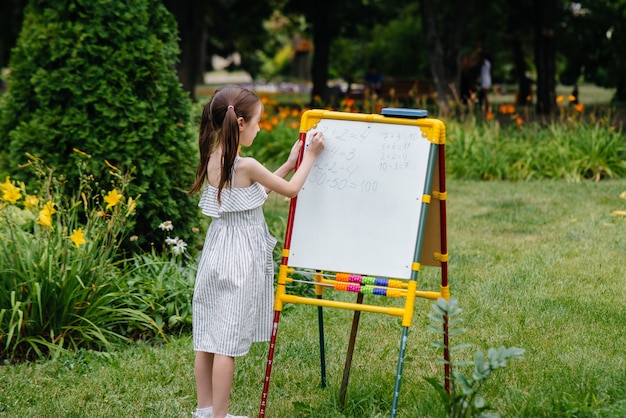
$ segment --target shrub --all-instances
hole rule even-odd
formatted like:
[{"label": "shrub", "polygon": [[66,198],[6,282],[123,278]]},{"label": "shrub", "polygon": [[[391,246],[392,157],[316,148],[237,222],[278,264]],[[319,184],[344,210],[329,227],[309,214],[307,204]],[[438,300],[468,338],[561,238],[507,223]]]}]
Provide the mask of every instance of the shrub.
[{"label": "shrub", "polygon": [[22,360],[57,354],[67,349],[88,348],[104,348],[144,333],[153,335],[162,331],[151,318],[138,310],[128,308],[124,300],[139,297],[120,286],[119,264],[121,260],[118,251],[120,243],[130,228],[136,207],[136,198],[127,197],[129,177],[111,165],[114,181],[103,190],[98,187],[86,170],[88,159],[84,158],[79,168],[80,178],[77,190],[72,194],[67,193],[67,183],[43,165],[41,160],[31,157],[30,166],[40,180],[40,190],[31,195],[23,183],[18,183],[7,177],[0,187],[0,359]]},{"label": "shrub", "polygon": [[[23,28],[11,57],[9,87],[0,104],[0,137],[5,145],[4,158],[0,158],[0,164],[12,164],[8,167],[0,167],[0,172],[10,173],[31,185],[32,178],[23,177],[14,170],[26,160],[25,153],[36,148],[38,156],[67,175],[70,189],[79,183],[73,148],[78,148],[92,155],[95,160],[102,161],[106,158],[115,166],[128,170],[134,167],[134,180],[128,191],[134,195],[141,194],[135,232],[142,243],[150,239],[161,219],[172,219],[185,234],[190,228],[184,227],[196,218],[196,206],[185,192],[193,179],[195,156],[190,124],[190,100],[178,81],[174,67],[178,51],[175,21],[158,0],[83,3],[75,0],[57,3],[34,0],[26,7]],[[108,169],[103,164],[93,175],[103,182]]]}]

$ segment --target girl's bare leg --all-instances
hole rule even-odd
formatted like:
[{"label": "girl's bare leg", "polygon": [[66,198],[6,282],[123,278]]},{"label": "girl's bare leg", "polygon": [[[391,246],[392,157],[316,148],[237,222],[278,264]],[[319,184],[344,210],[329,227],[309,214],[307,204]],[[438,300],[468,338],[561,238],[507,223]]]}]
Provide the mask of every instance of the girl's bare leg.
[{"label": "girl's bare leg", "polygon": [[197,351],[196,354],[194,367],[196,383],[198,408],[206,408],[213,405],[213,364],[215,355],[211,353]]},{"label": "girl's bare leg", "polygon": [[229,401],[233,378],[234,372],[234,359],[233,357],[216,354],[215,353],[213,361],[213,380],[212,384],[213,390],[213,418],[224,418],[228,412]]}]

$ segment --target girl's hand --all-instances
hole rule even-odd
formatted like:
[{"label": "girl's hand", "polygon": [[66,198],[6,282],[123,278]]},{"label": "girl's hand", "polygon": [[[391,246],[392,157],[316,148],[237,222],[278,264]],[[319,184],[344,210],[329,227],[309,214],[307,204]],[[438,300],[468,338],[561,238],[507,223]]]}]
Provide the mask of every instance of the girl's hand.
[{"label": "girl's hand", "polygon": [[301,140],[297,140],[295,144],[293,145],[287,160],[287,164],[290,168],[291,171],[295,168],[302,146],[302,142]]},{"label": "girl's hand", "polygon": [[323,133],[318,131],[312,134],[311,140],[307,145],[306,153],[312,153],[316,157],[320,155],[323,150],[325,145],[324,144],[324,137]]}]

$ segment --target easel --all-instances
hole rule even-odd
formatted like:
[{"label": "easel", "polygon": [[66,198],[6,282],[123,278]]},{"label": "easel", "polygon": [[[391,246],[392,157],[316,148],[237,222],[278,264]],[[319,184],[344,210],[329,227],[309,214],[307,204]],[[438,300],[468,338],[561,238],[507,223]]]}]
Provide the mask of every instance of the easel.
[{"label": "easel", "polygon": [[[324,273],[321,269],[313,271],[316,298],[288,295],[287,286],[295,280],[289,275],[295,271],[289,264],[297,201],[297,197],[291,201],[281,265],[279,269],[274,311],[274,318],[259,417],[265,417],[270,377],[273,361],[280,314],[285,303],[314,305],[318,307],[322,387],[326,387],[326,379],[322,306],[352,310],[354,313],[340,393],[340,403],[344,404],[361,311],[386,314],[402,318],[402,330],[390,418],[396,416],[409,329],[414,311],[414,304],[417,297],[435,300],[440,297],[449,299],[450,295],[448,286],[446,220],[445,149],[445,128],[442,122],[432,119],[423,119],[422,111],[411,109],[383,109],[383,115],[367,115],[315,110],[305,112],[302,118],[300,133],[300,140],[306,143],[307,133],[322,120],[359,121],[366,123],[385,123],[416,126],[422,130],[422,136],[430,142],[416,240],[410,267],[410,277],[406,280],[391,279],[338,272],[334,274]],[[438,291],[417,290],[417,280],[421,265],[441,267],[441,285]],[[363,304],[363,294],[372,294],[384,297],[405,298],[404,307],[397,307]],[[355,303],[322,299],[323,291],[328,287],[338,290],[358,293]],[[445,388],[449,391],[450,368],[446,363],[444,367]],[[449,361],[449,352],[445,350],[444,358]],[[443,345],[448,346],[446,332]]]}]

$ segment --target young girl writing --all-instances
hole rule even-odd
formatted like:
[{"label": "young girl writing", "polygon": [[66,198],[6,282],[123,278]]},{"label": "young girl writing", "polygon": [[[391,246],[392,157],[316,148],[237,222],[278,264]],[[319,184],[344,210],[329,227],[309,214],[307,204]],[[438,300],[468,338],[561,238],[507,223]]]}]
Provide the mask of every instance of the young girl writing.
[{"label": "young girl writing", "polygon": [[315,133],[310,140],[298,169],[288,181],[284,179],[295,167],[302,146],[299,140],[293,147],[286,162],[274,174],[253,158],[243,158],[238,155],[239,146],[251,146],[258,132],[264,105],[253,92],[237,86],[228,86],[218,89],[203,109],[199,137],[200,162],[197,169],[195,182],[188,193],[194,194],[203,190],[199,205],[204,213],[212,218],[198,266],[193,299],[193,342],[195,352],[195,374],[198,403],[194,417],[239,418],[227,413],[234,371],[234,357],[246,355],[253,342],[270,341],[273,305],[273,282],[274,276],[272,254],[276,239],[269,234],[261,207],[271,190],[288,197],[295,197],[303,185],[317,157],[325,147],[322,133]]}]

